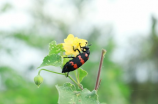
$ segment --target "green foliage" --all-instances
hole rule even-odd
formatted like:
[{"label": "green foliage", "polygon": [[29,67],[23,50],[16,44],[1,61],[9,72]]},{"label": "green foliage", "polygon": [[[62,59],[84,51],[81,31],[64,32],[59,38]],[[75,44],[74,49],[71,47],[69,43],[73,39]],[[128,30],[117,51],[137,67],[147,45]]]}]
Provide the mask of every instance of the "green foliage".
[{"label": "green foliage", "polygon": [[[59,94],[59,98],[58,103],[61,104],[70,103],[75,104],[73,103],[82,104],[82,103],[89,104],[100,104],[98,98],[97,92],[95,91],[90,92],[88,89],[84,89],[81,91],[77,91],[74,85],[69,83],[66,83],[62,86],[56,86],[56,87],[58,90]],[[48,55],[43,59],[43,63],[41,64],[39,68],[40,68],[44,66],[61,66],[65,64],[65,63],[69,61],[69,59],[65,59],[65,57],[62,62],[62,59],[64,51],[62,44],[56,44],[56,41],[52,41],[49,45],[49,55]],[[75,76],[76,74],[77,83],[71,76],[67,76],[81,89],[82,89],[81,84],[80,84],[84,78],[85,77],[89,74],[84,70],[80,68],[79,67],[76,71]],[[36,85],[40,85],[41,83],[42,82],[38,79],[41,79],[41,75],[39,78],[40,72],[39,70],[38,76],[35,77],[35,81]],[[45,69],[40,69],[43,70],[54,73],[59,74],[66,75],[64,74],[52,71]]]},{"label": "green foliage", "polygon": [[85,77],[88,75],[87,71],[86,71],[81,68],[79,68],[77,69],[79,78],[78,78],[80,83],[81,81],[82,83],[82,81],[84,78]]},{"label": "green foliage", "polygon": [[40,88],[36,88],[38,87],[32,82],[18,74],[15,70],[9,67],[5,66],[0,66],[0,86],[1,84],[0,91],[0,104],[56,104],[58,98],[56,97],[58,96],[52,96],[52,92],[55,95],[57,95],[57,91],[55,87],[50,87],[44,83],[42,85]]},{"label": "green foliage", "polygon": [[92,92],[87,89],[86,88],[81,91],[76,91],[76,89],[74,85],[70,83],[66,83],[62,86],[60,86],[56,85],[56,87],[59,93],[59,98],[58,103],[61,104],[101,104],[98,100],[98,96],[96,90],[93,90]]},{"label": "green foliage", "polygon": [[56,41],[52,41],[49,45],[49,55],[48,55],[43,59],[43,63],[38,67],[41,68],[39,67],[50,66],[61,66],[62,64],[62,57],[59,55],[57,54],[61,53],[61,55],[64,51],[62,44],[56,44]]},{"label": "green foliage", "polygon": [[37,33],[34,33],[31,29],[29,32],[21,31],[16,32],[13,34],[15,35],[10,35],[11,38],[13,36],[13,38],[20,40],[24,42],[28,45],[32,47],[36,47],[44,49],[43,48],[48,45],[48,42],[51,42],[53,38],[52,37],[44,36],[34,35]]},{"label": "green foliage", "polygon": [[54,54],[59,54],[57,53],[65,52],[64,48],[63,50],[63,45],[61,44],[56,44],[56,41],[52,41],[49,45],[49,55]]},{"label": "green foliage", "polygon": [[[0,33],[2,37],[6,37],[0,41],[11,39],[15,39],[23,44],[24,42],[30,47],[34,49],[38,48],[40,52],[45,52],[45,48],[48,44],[50,42],[54,39],[61,39],[65,37],[64,35],[69,33],[71,29],[70,25],[76,25],[78,29],[78,26],[75,24],[69,24],[69,22],[64,22],[60,18],[56,19],[52,16],[48,15],[50,14],[46,12],[45,13],[46,1],[37,0],[37,1],[31,3],[35,4],[33,9],[29,8],[28,15],[33,21],[31,25],[27,26],[28,28],[21,27],[21,30],[16,28],[12,29],[16,32],[6,30],[6,33]],[[9,65],[11,68],[6,67],[0,68],[0,104],[57,104],[57,92],[55,87],[50,87],[44,83],[39,88],[31,81],[30,81],[22,75],[19,75],[21,71],[14,70],[14,66],[16,66],[12,64],[17,64],[17,62]],[[103,66],[102,75],[102,81],[98,91],[100,101],[104,101],[106,99],[107,104],[128,104],[122,101],[127,99],[126,98],[130,96],[128,92],[129,92],[128,87],[123,81],[117,80],[122,76],[114,74],[118,69],[120,73],[122,68],[116,68],[117,64],[110,61],[111,57],[110,53],[113,53],[113,46],[109,44],[107,36],[103,35],[106,37],[102,38],[107,47],[105,47],[108,51],[105,60],[104,64],[106,68],[106,70]],[[109,25],[105,26],[93,26],[92,24],[92,29],[88,29],[88,33],[85,31],[87,38],[92,45],[91,47],[91,52],[101,52],[97,50],[104,48],[97,44],[98,37],[105,33],[107,26],[109,29]],[[81,78],[80,80],[85,87],[89,89],[93,89],[96,72],[98,68],[98,62],[93,62],[91,61],[97,59],[91,55],[89,61],[82,67],[88,71],[88,75],[82,82]],[[78,22],[78,19],[84,18],[82,15],[85,10],[81,8],[83,8],[83,4],[88,4],[91,2],[86,2],[82,0],[81,1],[77,0],[77,2],[75,1],[70,2],[71,6],[72,6],[78,11],[76,16]],[[4,12],[10,10],[14,11],[14,7],[4,4],[2,4],[0,12]],[[0,51],[2,55],[5,55],[3,51],[4,48],[7,48],[7,45],[0,44]],[[30,73],[35,73],[31,70],[26,70],[25,69],[27,76],[31,76]],[[13,47],[13,49],[9,48],[8,49],[10,53],[14,53],[17,49]],[[150,104],[155,100],[152,95],[152,99],[150,97],[146,98],[152,100],[147,103]],[[63,59],[62,65],[66,63],[70,59]],[[16,60],[19,56],[14,57],[10,54],[9,57]],[[139,103],[142,97],[138,97],[137,103]],[[112,31],[110,29],[110,33],[107,33],[108,35],[113,37],[111,34]],[[8,43],[13,44],[12,40],[7,42]],[[112,74],[117,77],[110,78]],[[44,33],[40,32],[44,29]],[[24,70],[22,66],[20,70]],[[36,66],[36,64],[31,64],[31,65]],[[125,96],[124,92],[128,93]],[[99,58],[99,54],[94,54],[97,55]],[[59,52],[58,55],[62,55]],[[60,80],[59,83],[64,80]],[[80,74],[79,69],[77,70]],[[114,42],[111,43],[115,45]],[[52,54],[57,54],[53,52]],[[144,95],[149,95],[148,93]],[[30,64],[27,66],[26,67],[30,66]],[[48,30],[52,30],[51,32]],[[50,33],[51,35],[47,34]],[[4,64],[0,63],[2,65]],[[24,60],[26,59],[21,59]]]},{"label": "green foliage", "polygon": [[62,62],[61,56],[60,56],[56,54],[52,54],[47,56],[43,59],[43,63],[38,67],[41,68],[39,67],[50,66],[61,66]]}]

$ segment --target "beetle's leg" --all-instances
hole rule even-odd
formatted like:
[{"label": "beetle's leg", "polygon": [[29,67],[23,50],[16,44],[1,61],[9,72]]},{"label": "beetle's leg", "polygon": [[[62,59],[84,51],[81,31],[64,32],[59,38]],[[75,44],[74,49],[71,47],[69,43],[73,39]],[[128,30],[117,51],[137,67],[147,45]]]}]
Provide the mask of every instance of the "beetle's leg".
[{"label": "beetle's leg", "polygon": [[81,47],[81,43],[79,43],[80,47],[80,48],[84,48],[88,43],[89,42],[86,42],[84,47]]},{"label": "beetle's leg", "polygon": [[66,77],[70,76],[69,75],[69,72],[68,71]]},{"label": "beetle's leg", "polygon": [[87,52],[85,51],[86,47],[85,49],[87,43],[87,41],[84,47],[81,47],[81,43],[79,43],[80,47],[80,48],[82,51],[83,52]]},{"label": "beetle's leg", "polygon": [[74,57],[62,57],[65,58],[76,58]]},{"label": "beetle's leg", "polygon": [[80,53],[81,53],[79,49],[75,49],[73,45],[73,50],[76,51],[76,50]]},{"label": "beetle's leg", "polygon": [[79,43],[80,48],[82,48],[84,47],[81,47],[81,43]]}]

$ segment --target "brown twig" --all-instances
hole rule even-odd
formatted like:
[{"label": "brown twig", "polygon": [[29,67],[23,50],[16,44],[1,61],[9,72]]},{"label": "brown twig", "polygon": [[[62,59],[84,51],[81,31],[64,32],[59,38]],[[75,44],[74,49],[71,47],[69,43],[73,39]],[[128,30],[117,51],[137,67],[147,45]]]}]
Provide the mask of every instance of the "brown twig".
[{"label": "brown twig", "polygon": [[96,82],[95,89],[96,91],[98,89],[100,76],[102,64],[103,62],[103,58],[106,52],[107,51],[103,49],[102,52],[100,63],[98,73]]},{"label": "brown twig", "polygon": [[98,90],[101,83],[102,79],[100,79],[97,89]]}]

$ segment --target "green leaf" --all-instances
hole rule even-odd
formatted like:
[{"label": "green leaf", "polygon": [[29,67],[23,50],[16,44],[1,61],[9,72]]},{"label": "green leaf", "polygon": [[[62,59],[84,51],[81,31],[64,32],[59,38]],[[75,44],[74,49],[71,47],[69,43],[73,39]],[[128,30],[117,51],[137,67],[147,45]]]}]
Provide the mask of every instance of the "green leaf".
[{"label": "green leaf", "polygon": [[58,104],[101,104],[98,100],[98,96],[96,90],[93,90],[92,92],[87,89],[83,89],[82,91],[76,91],[76,89],[74,85],[70,83],[66,83],[62,86],[60,86],[56,85],[57,91],[58,89],[59,95]]},{"label": "green leaf", "polygon": [[81,82],[84,78],[85,77],[88,75],[87,71],[84,70],[80,68],[78,68],[77,71],[78,71],[79,81]]},{"label": "green leaf", "polygon": [[53,42],[49,43],[49,55],[53,54],[57,54],[63,52],[65,52],[64,48],[63,50],[63,45],[61,44],[56,44],[56,41],[51,41]]},{"label": "green leaf", "polygon": [[62,64],[62,60],[61,56],[60,56],[56,54],[50,54],[52,55],[47,55],[43,60],[43,62],[38,68],[46,66],[61,66]]}]

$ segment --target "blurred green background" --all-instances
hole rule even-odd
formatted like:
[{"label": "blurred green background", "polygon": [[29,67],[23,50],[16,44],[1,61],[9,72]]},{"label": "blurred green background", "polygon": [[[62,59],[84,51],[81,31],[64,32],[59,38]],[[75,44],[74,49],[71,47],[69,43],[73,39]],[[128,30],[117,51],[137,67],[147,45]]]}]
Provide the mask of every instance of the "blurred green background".
[{"label": "blurred green background", "polygon": [[[62,43],[69,33],[74,34],[74,36],[88,40],[93,46],[90,46],[91,54],[88,62],[81,67],[90,74],[82,81],[83,87],[93,90],[94,89],[102,48],[106,49],[107,53],[104,59],[101,76],[102,81],[98,91],[100,101],[109,104],[158,104],[158,48],[158,36],[157,19],[155,15],[158,15],[158,11],[156,14],[156,5],[158,2],[150,1],[129,1],[129,2],[121,0],[103,0],[99,1],[95,0],[92,1],[88,0],[59,0],[55,1],[47,0],[2,0],[0,3],[0,104],[57,104],[58,94],[55,85],[61,85],[65,82],[71,81],[63,76],[62,76],[42,71],[41,75],[44,79],[44,83],[39,88],[34,84],[33,79],[38,73],[37,67],[42,63],[43,57],[48,54],[48,45],[52,40],[56,40],[58,43]],[[47,67],[47,68],[61,73],[61,69],[56,67]],[[139,27],[143,32],[139,31]],[[147,10],[143,9],[147,7]]]}]

